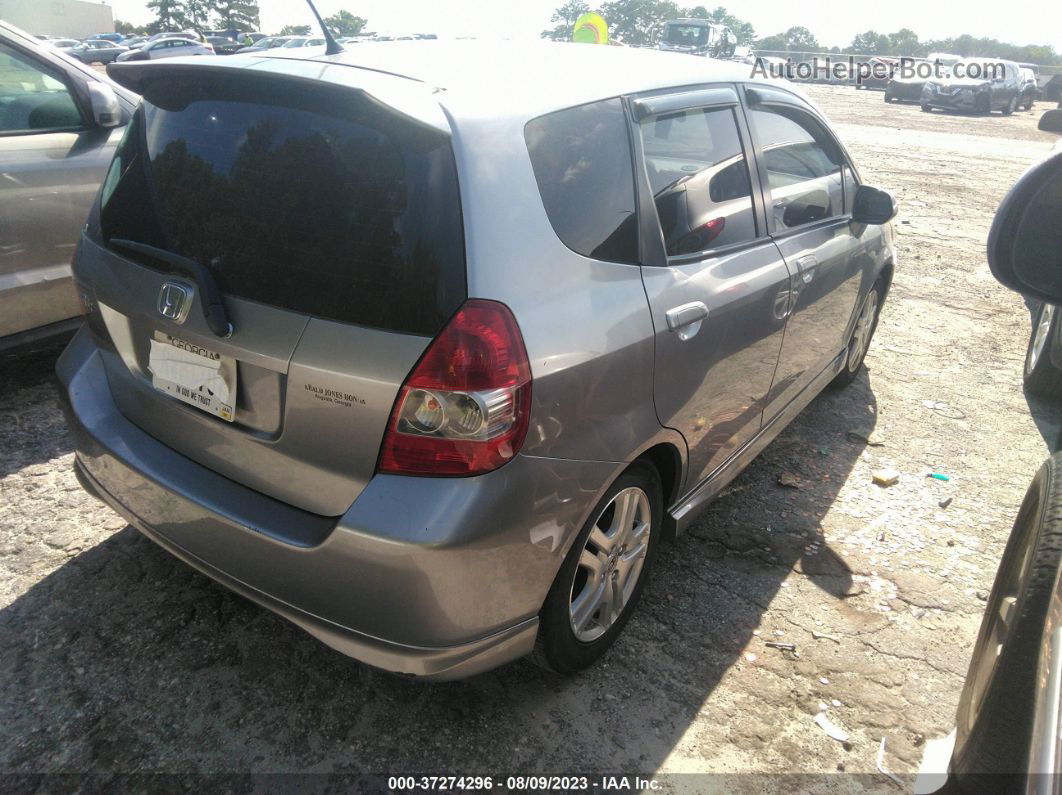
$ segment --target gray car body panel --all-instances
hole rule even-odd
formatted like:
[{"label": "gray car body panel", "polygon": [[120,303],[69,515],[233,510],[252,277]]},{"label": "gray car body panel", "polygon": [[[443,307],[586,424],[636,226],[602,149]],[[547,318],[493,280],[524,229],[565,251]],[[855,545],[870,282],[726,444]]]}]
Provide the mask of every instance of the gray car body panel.
[{"label": "gray car body panel", "polygon": [[15,28],[0,22],[0,40],[66,83],[85,120],[83,129],[0,134],[0,278],[0,349],[31,339],[35,342],[45,330],[66,331],[81,313],[71,279],[70,260],[81,228],[125,126],[103,129],[90,124],[91,114],[86,84],[101,81],[114,89],[125,114],[131,114],[136,97],[83,64],[77,63]]},{"label": "gray car body panel", "polygon": [[78,459],[99,494],[136,524],[216,571],[305,615],[307,622],[325,622],[350,641],[388,646],[438,650],[464,646],[534,620],[570,539],[618,470],[615,464],[519,456],[500,470],[474,478],[411,478],[378,474],[339,520],[307,513],[221,477],[157,441],[122,415],[109,390],[101,352],[84,328],[61,357],[57,370],[67,401],[68,422],[77,440]]},{"label": "gray car body panel", "polygon": [[[101,317],[76,338],[58,365],[85,482],[145,533],[192,564],[366,662],[400,672],[446,677],[466,675],[528,652],[537,613],[573,539],[606,489],[638,456],[662,446],[676,465],[668,501],[672,520],[681,528],[839,371],[853,318],[831,310],[827,339],[798,390],[777,395],[769,391],[783,342],[794,267],[769,235],[763,198],[753,190],[761,237],[738,251],[667,261],[639,153],[635,157],[643,265],[602,262],[576,254],[559,240],[543,207],[523,132],[528,121],[545,113],[599,99],[717,88],[746,82],[746,67],[649,53],[563,46],[534,49],[545,73],[524,92],[496,91],[513,76],[501,67],[489,74],[432,43],[364,45],[340,56],[234,56],[216,61],[119,64],[108,70],[128,86],[181,70],[248,70],[286,80],[323,80],[365,93],[415,122],[450,133],[460,187],[468,297],[505,302],[520,326],[533,377],[531,423],[521,453],[499,470],[467,479],[373,475],[384,422],[401,382],[430,340],[312,319],[229,298],[237,332],[227,341],[212,337],[194,310],[175,334],[259,367],[257,404],[233,427],[154,392],[143,372],[143,340],[168,322],[154,315],[154,297],[166,277],[85,242],[76,271],[97,291]],[[317,383],[366,398],[360,429],[344,427],[343,414],[315,402],[310,387]],[[666,310],[692,300],[706,301],[710,319],[687,341],[668,329]],[[853,259],[852,291],[864,295],[893,254],[883,243],[870,256]],[[351,377],[347,352],[368,347],[375,351]],[[751,401],[744,377],[751,367],[759,373]],[[830,301],[827,292],[804,307],[812,314]],[[861,228],[866,240],[885,240],[880,230]],[[480,57],[501,55],[505,48],[478,48]],[[462,71],[475,84],[445,82]],[[594,72],[571,81],[580,64]],[[698,412],[709,432],[697,437]],[[795,91],[793,101],[817,114]],[[848,216],[830,223],[848,230]],[[435,63],[436,75],[418,72]]]}]

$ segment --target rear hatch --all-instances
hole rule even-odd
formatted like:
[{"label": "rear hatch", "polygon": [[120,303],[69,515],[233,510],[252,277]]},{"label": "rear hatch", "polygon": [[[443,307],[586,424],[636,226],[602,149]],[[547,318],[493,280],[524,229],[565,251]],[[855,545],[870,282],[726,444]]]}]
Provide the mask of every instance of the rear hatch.
[{"label": "rear hatch", "polygon": [[[123,415],[166,445],[226,477],[308,511],[331,516],[345,512],[374,473],[389,414],[403,380],[429,343],[466,297],[464,247],[455,164],[449,134],[400,113],[361,91],[240,70],[184,68],[135,84],[144,99],[116,155],[77,258],[75,274],[99,306],[102,323],[96,330],[114,398]],[[228,338],[212,331],[202,309],[213,280],[233,328]],[[174,265],[174,256],[200,264],[207,279]]]}]

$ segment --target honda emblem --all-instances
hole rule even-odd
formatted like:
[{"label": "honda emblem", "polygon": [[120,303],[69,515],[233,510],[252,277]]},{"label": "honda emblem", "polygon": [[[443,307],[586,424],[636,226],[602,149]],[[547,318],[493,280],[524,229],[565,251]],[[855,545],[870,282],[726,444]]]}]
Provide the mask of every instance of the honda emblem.
[{"label": "honda emblem", "polygon": [[162,316],[179,324],[185,320],[190,305],[192,301],[192,287],[176,282],[168,281],[160,289],[157,306],[158,311]]}]

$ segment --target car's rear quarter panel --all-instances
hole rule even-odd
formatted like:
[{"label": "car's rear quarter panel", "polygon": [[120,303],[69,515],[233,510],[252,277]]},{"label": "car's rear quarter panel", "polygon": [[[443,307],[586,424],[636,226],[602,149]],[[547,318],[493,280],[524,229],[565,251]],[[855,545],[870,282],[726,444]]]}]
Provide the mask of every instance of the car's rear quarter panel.
[{"label": "car's rear quarter panel", "polygon": [[543,206],[524,137],[524,126],[531,116],[514,114],[506,117],[451,119],[461,189],[467,251],[469,296],[502,301],[514,311],[525,341],[534,378],[532,421],[522,452],[526,455],[593,461],[625,462],[662,432],[653,407],[653,327],[638,266],[603,262],[584,257],[567,248],[555,234]]}]

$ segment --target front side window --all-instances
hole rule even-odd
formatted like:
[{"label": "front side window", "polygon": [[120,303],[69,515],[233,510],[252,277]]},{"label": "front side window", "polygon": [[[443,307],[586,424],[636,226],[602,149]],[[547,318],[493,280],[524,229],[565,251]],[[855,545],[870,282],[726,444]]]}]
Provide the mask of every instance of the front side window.
[{"label": "front side window", "polygon": [[770,207],[777,232],[843,215],[845,211],[841,173],[844,160],[836,143],[810,116],[796,109],[780,106],[776,108],[757,108],[749,110],[749,120],[759,147],[771,195]]},{"label": "front side window", "polygon": [[611,99],[560,111],[532,120],[525,126],[525,138],[542,201],[552,226],[563,243],[578,253],[595,259],[631,264],[637,264],[637,224],[632,163],[625,111],[619,99]]},{"label": "front side window", "polygon": [[83,119],[68,89],[64,83],[30,59],[5,44],[0,43],[0,133],[31,132],[77,128],[83,124]]},{"label": "front side window", "polygon": [[641,123],[640,130],[646,168],[668,254],[675,255],[695,253],[753,240],[757,235],[748,168],[732,108],[689,110],[652,117]]}]

